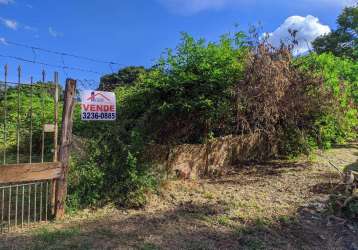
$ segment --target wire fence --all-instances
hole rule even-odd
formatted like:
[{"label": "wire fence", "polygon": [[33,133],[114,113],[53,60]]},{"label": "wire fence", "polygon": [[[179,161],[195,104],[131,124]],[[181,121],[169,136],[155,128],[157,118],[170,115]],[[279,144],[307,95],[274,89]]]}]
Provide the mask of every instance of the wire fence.
[{"label": "wire fence", "polygon": [[[7,65],[4,68],[4,80],[0,82],[0,121],[1,125],[0,129],[2,137],[2,142],[0,149],[3,165],[12,164],[42,162],[49,162],[55,160],[57,157],[58,118],[59,114],[59,93],[58,74],[54,73],[53,81],[46,81],[46,72],[42,71],[42,79],[35,82],[33,78],[27,83],[21,81],[21,67],[17,67],[18,82],[11,82],[7,80],[9,69]],[[49,137],[46,132],[54,133]],[[52,127],[51,132],[48,127]]]},{"label": "wire fence", "polygon": [[0,208],[0,232],[5,233],[10,231],[12,227],[17,228],[27,226],[33,223],[50,220],[51,216],[52,204],[51,206],[52,193],[50,192],[52,188],[53,182],[49,181],[41,182],[18,184],[11,184],[0,187],[0,195],[1,199]]},{"label": "wire fence", "polygon": [[[3,39],[2,45],[9,47],[14,47],[31,51],[34,57],[30,58],[12,54],[0,53],[0,58],[16,61],[20,63],[26,63],[32,65],[38,65],[43,68],[52,68],[58,70],[62,70],[63,74],[69,78],[68,71],[87,75],[85,78],[75,78],[80,83],[78,87],[83,90],[90,89],[94,89],[98,87],[100,83],[100,79],[85,79],[93,76],[100,77],[109,74],[115,73],[119,68],[124,66],[123,64],[115,61],[78,55],[70,53],[31,45],[19,42]],[[40,57],[46,56],[47,55],[54,57],[50,59],[56,59],[59,63],[54,63],[53,60],[49,61],[49,60],[42,61],[37,59]],[[70,65],[66,63],[67,59],[75,59],[75,64]],[[88,66],[86,68],[82,65]]]},{"label": "wire fence", "polygon": [[[2,167],[17,166],[22,163],[32,164],[37,163],[58,162],[58,123],[60,115],[60,93],[59,76],[56,71],[51,80],[47,82],[45,70],[41,72],[41,79],[35,80],[31,76],[29,82],[24,82],[23,79],[21,66],[16,67],[17,82],[8,81],[10,69],[6,64],[3,69],[3,78],[0,82],[0,133],[2,137],[0,148],[1,157],[0,166],[0,176],[2,175]],[[7,232],[13,227],[22,226],[36,222],[45,221],[52,217],[53,210],[54,181],[50,179],[43,181],[37,181],[29,183],[20,180],[16,183],[3,183],[0,178],[0,232]]]}]

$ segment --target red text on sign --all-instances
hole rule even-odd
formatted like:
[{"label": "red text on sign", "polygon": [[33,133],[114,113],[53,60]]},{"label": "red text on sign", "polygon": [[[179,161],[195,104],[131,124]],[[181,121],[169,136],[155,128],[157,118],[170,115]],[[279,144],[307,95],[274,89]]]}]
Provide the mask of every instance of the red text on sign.
[{"label": "red text on sign", "polygon": [[86,104],[82,104],[82,108],[86,111],[97,112],[114,112],[115,110],[115,109],[114,105],[100,105]]}]

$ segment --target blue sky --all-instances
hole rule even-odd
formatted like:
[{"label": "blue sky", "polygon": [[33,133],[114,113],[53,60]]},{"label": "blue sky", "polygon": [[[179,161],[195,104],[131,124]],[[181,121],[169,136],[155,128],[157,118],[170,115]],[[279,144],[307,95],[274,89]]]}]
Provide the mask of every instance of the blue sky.
[{"label": "blue sky", "polygon": [[[112,69],[107,64],[99,64],[67,57],[63,57],[29,49],[15,47],[5,41],[11,41],[54,50],[61,51],[103,60],[120,62],[123,66],[130,65],[138,65],[151,66],[166,48],[174,48],[179,41],[181,32],[185,31],[196,37],[203,37],[211,41],[215,40],[224,33],[235,31],[234,24],[239,23],[241,29],[246,30],[250,24],[255,24],[260,21],[265,32],[271,33],[273,42],[280,40],[283,31],[289,26],[298,22],[306,39],[335,27],[335,21],[344,6],[353,2],[349,0],[275,0],[271,1],[259,0],[148,0],[47,0],[0,0],[0,54],[18,56],[28,59],[61,65],[65,64],[70,66],[83,68],[106,73],[110,73]],[[99,75],[88,73],[58,69],[62,80],[67,76],[82,79],[88,79],[99,80]],[[22,63],[25,82],[31,74],[37,79],[43,66]],[[8,63],[11,68],[11,77],[15,77],[16,60],[0,58],[0,79],[2,79],[2,65]],[[50,76],[55,68],[45,67]],[[118,66],[113,66],[114,70],[118,70]]]}]

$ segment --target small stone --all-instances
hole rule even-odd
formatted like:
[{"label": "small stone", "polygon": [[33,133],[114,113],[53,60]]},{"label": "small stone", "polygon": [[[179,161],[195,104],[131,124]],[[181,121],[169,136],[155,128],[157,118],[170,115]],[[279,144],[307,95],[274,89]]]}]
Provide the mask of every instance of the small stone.
[{"label": "small stone", "polygon": [[353,242],[350,247],[350,250],[358,250],[358,246]]},{"label": "small stone", "polygon": [[353,225],[349,224],[346,225],[348,229],[354,232],[355,231],[355,227]]},{"label": "small stone", "polygon": [[320,220],[321,218],[316,216],[312,216],[312,219],[316,220]]}]

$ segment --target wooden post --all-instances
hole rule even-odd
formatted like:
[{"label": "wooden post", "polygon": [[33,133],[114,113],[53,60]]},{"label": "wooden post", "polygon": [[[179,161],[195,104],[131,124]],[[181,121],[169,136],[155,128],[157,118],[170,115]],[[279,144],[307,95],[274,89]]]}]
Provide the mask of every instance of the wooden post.
[{"label": "wooden post", "polygon": [[76,81],[71,79],[67,79],[66,84],[64,98],[64,104],[62,118],[62,127],[60,151],[59,155],[59,159],[62,164],[62,172],[61,177],[57,179],[56,184],[56,193],[55,216],[56,219],[63,219],[65,212],[65,204],[67,193],[67,178],[69,166],[70,148],[72,140],[73,113],[75,104]]}]

